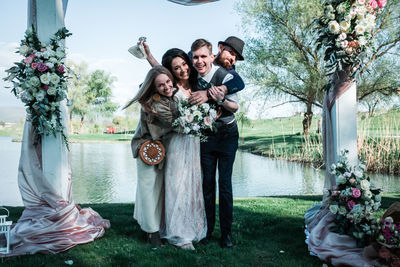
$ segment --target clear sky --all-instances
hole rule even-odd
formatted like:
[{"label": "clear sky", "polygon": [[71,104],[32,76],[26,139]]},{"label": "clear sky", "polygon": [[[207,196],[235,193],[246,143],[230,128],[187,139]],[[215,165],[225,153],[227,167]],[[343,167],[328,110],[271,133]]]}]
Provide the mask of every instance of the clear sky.
[{"label": "clear sky", "polygon": [[[129,47],[135,44],[140,36],[146,36],[152,52],[156,59],[160,61],[163,54],[167,49],[174,47],[189,51],[191,43],[198,38],[205,38],[214,44],[214,53],[218,42],[233,34],[243,39],[244,35],[240,27],[241,20],[239,15],[235,10],[235,0],[222,0],[204,5],[192,6],[183,6],[164,0],[148,0],[144,1],[134,0],[69,0],[65,21],[66,26],[73,35],[66,40],[68,58],[76,63],[87,62],[91,70],[100,69],[107,71],[117,78],[113,89],[114,101],[121,105],[134,95],[139,85],[143,80],[150,67],[147,61],[135,58],[127,51]],[[0,79],[5,76],[4,70],[10,67],[14,61],[18,60],[18,55],[14,53],[27,28],[27,0],[0,0]],[[0,84],[0,106],[23,106],[10,92],[9,89],[4,89],[5,84],[1,79]],[[277,112],[282,115],[282,110]]]}]

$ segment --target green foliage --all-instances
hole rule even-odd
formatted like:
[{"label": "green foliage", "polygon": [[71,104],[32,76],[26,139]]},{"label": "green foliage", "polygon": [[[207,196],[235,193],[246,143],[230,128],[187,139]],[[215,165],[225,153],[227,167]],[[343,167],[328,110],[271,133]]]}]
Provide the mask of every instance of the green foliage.
[{"label": "green foliage", "polygon": [[299,1],[289,0],[278,1],[274,0],[259,1],[255,0],[239,1],[238,7],[247,34],[246,38],[245,61],[241,70],[249,81],[260,88],[259,93],[260,97],[275,97],[280,100],[288,100],[305,104],[307,113],[312,119],[312,106],[322,107],[323,96],[319,89],[326,83],[325,71],[321,66],[322,62],[313,43],[314,36],[310,28],[314,18],[319,16],[322,12],[321,2],[317,0],[303,0]]},{"label": "green foliage", "polygon": [[113,103],[111,99],[112,95],[112,88],[113,84],[116,80],[116,78],[101,70],[96,70],[90,73],[89,74],[87,64],[84,62],[79,65],[69,61],[68,66],[69,73],[70,71],[73,77],[69,82],[69,95],[70,105],[69,109],[70,113],[70,121],[75,114],[81,118],[81,128],[85,118],[89,117],[90,118],[95,116],[110,117],[118,108],[117,104]]}]

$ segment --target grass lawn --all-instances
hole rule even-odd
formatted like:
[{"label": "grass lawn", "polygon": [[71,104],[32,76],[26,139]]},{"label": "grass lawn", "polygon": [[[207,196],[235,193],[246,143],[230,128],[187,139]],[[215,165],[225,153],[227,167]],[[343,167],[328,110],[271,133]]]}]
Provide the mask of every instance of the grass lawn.
[{"label": "grass lawn", "polygon": [[[207,245],[195,244],[196,251],[183,251],[171,245],[155,250],[145,243],[145,238],[138,225],[132,218],[133,204],[91,204],[90,206],[111,221],[111,229],[107,231],[104,237],[92,243],[77,246],[63,253],[52,255],[40,255],[22,256],[6,259],[0,259],[0,265],[5,266],[67,266],[64,262],[68,260],[73,260],[75,266],[214,266],[321,266],[322,262],[315,257],[309,256],[306,244],[304,242],[304,221],[303,216],[307,209],[321,200],[321,196],[282,196],[280,197],[264,197],[240,199],[234,199],[234,222],[232,231],[236,244],[233,249],[221,249],[218,243],[219,229],[214,232],[214,240]],[[393,201],[400,201],[400,194],[390,194],[383,197],[383,208],[386,209]],[[13,222],[17,220],[23,209],[22,207],[10,208]]]}]

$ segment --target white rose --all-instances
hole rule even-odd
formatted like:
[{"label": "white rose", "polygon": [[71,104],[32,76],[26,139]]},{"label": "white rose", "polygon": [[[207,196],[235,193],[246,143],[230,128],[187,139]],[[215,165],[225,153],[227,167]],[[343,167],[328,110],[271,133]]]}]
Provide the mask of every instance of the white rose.
[{"label": "white rose", "polygon": [[364,5],[365,4],[365,0],[359,0],[357,1],[359,5]]},{"label": "white rose", "polygon": [[50,73],[44,73],[46,74],[42,74],[40,77],[41,82],[44,84],[49,84],[51,78]]},{"label": "white rose", "polygon": [[344,20],[350,22],[352,18],[352,17],[349,13],[349,15],[344,16]]},{"label": "white rose", "polygon": [[360,185],[362,190],[369,190],[370,188],[370,184],[368,180],[361,180]]},{"label": "white rose", "polygon": [[54,64],[58,62],[58,61],[55,57],[51,57],[50,59],[49,57],[49,62],[53,63]]},{"label": "white rose", "polygon": [[360,178],[362,178],[363,174],[361,171],[357,170],[355,170],[354,173],[355,177]]},{"label": "white rose", "polygon": [[193,105],[193,107],[192,105],[190,109],[193,111],[199,110],[197,109],[199,108],[195,105]]},{"label": "white rose", "polygon": [[60,79],[58,75],[57,74],[53,74],[52,76],[51,74],[51,82],[55,85],[57,85],[60,81]]},{"label": "white rose", "polygon": [[47,62],[44,64],[50,68],[53,68],[54,66],[54,64],[50,62]]},{"label": "white rose", "polygon": [[30,78],[29,82],[31,86],[36,87],[40,86],[41,82],[40,82],[39,78],[38,78],[35,76],[34,76]]},{"label": "white rose", "polygon": [[339,209],[338,213],[341,215],[345,215],[347,212],[346,208],[344,206],[340,206]]},{"label": "white rose", "polygon": [[196,132],[200,130],[200,126],[198,124],[194,124],[192,127],[192,130],[196,131]]},{"label": "white rose", "polygon": [[25,45],[22,45],[19,50],[20,53],[25,56],[25,54],[26,56],[29,50],[29,47]]},{"label": "white rose", "polygon": [[47,94],[50,95],[55,95],[56,93],[56,88],[52,87],[51,87],[47,90]]},{"label": "white rose", "polygon": [[42,90],[40,90],[36,95],[36,100],[39,102],[41,102],[45,97],[46,92]]},{"label": "white rose", "polygon": [[346,9],[345,8],[343,4],[341,4],[337,6],[336,10],[337,10],[339,14],[344,13]]},{"label": "white rose", "polygon": [[334,9],[332,5],[328,5],[325,10],[326,13],[330,13],[334,11]]},{"label": "white rose", "polygon": [[202,113],[199,111],[197,110],[193,112],[193,115],[199,117],[197,118],[202,118]]},{"label": "white rose", "polygon": [[345,21],[341,21],[340,24],[340,29],[344,32],[348,32],[349,28],[350,28],[350,24],[349,22],[344,20]]},{"label": "white rose", "polygon": [[343,32],[343,34],[342,32],[339,36],[339,40],[344,41],[342,40],[346,40],[347,36],[347,34]]},{"label": "white rose", "polygon": [[217,114],[215,109],[210,109],[209,114],[212,119],[215,119]]},{"label": "white rose", "polygon": [[358,40],[360,46],[365,46],[367,44],[367,40],[364,36],[360,36]]},{"label": "white rose", "polygon": [[330,205],[329,208],[330,212],[334,214],[338,214],[337,213],[339,209],[338,205]]},{"label": "white rose", "polygon": [[357,6],[356,9],[357,17],[360,19],[364,18],[365,15],[367,11],[365,6]]},{"label": "white rose", "polygon": [[208,112],[210,108],[209,104],[208,103],[204,103],[201,105],[205,112]]},{"label": "white rose", "polygon": [[369,190],[367,190],[363,192],[363,196],[369,198],[373,197],[372,196],[372,192]]},{"label": "white rose", "polygon": [[334,20],[335,21],[330,21],[328,25],[328,27],[331,33],[336,34],[338,34],[340,31],[340,26],[338,22]]}]

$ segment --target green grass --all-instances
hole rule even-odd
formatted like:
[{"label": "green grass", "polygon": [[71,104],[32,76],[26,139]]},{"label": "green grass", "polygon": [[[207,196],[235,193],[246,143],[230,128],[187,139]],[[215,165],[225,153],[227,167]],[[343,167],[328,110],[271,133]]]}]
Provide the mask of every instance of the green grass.
[{"label": "green grass", "polygon": [[[0,265],[5,266],[66,266],[65,260],[73,260],[75,266],[231,266],[321,266],[322,262],[315,257],[309,256],[306,244],[304,242],[304,213],[313,205],[321,200],[321,196],[282,196],[280,197],[266,197],[239,199],[234,199],[234,220],[232,232],[236,243],[233,249],[221,249],[218,243],[219,230],[214,231],[214,239],[207,245],[195,244],[196,251],[183,251],[171,245],[155,250],[145,243],[145,238],[138,225],[132,218],[133,204],[91,204],[92,208],[111,221],[111,228],[106,233],[104,237],[91,243],[77,246],[63,253],[52,255],[45,255],[39,254],[28,256],[20,256],[12,258],[0,259]],[[392,194],[383,196],[383,208],[387,209],[393,201],[400,201],[400,194]],[[10,207],[12,220],[16,221],[24,208],[18,207]]]}]

